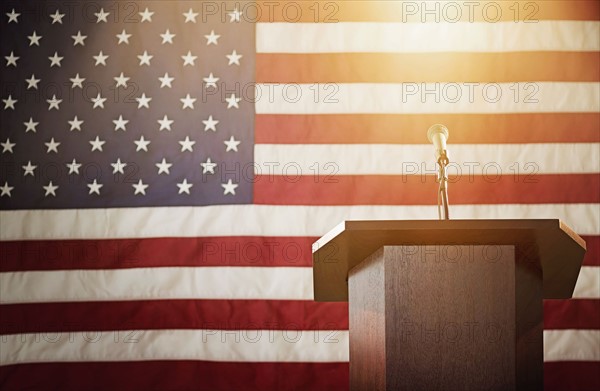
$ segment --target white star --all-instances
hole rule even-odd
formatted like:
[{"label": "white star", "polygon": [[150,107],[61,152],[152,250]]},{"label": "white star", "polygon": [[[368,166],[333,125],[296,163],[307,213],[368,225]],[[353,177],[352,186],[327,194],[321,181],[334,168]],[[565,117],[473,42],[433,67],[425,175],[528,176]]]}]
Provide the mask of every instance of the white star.
[{"label": "white star", "polygon": [[215,174],[214,168],[217,166],[217,163],[213,163],[209,157],[206,162],[199,164],[201,165],[203,169],[202,173],[205,174],[209,173],[211,174]]},{"label": "white star", "polygon": [[127,81],[131,78],[129,77],[125,77],[122,71],[118,77],[114,77],[114,79],[116,82],[116,88],[120,87],[118,86],[124,86],[122,87],[127,88]]},{"label": "white star", "polygon": [[61,61],[62,61],[64,57],[62,57],[58,56],[57,52],[55,51],[54,55],[48,58],[51,62],[50,67],[56,66],[61,67]]},{"label": "white star", "polygon": [[[32,161],[28,161],[27,165],[22,166],[22,167],[24,170],[25,171],[23,175],[25,176],[29,175],[34,176],[34,171],[37,167],[36,165],[32,165],[31,162]],[[12,153],[12,150],[11,151]]]},{"label": "white star", "polygon": [[165,115],[162,120],[160,119],[156,121],[160,124],[160,128],[159,131],[161,131],[165,129],[169,131],[171,131],[171,124],[175,121],[173,120],[169,120],[169,119],[165,113]]},{"label": "white star", "polygon": [[185,13],[182,14],[185,16],[185,23],[191,22],[196,23],[196,18],[198,15],[198,13],[193,12],[192,8],[191,8]]},{"label": "white star", "polygon": [[69,175],[75,173],[75,174],[79,174],[79,169],[82,165],[81,163],[77,163],[76,159],[73,159],[72,163],[67,163],[66,165],[69,169],[68,175],[69,173]]},{"label": "white star", "polygon": [[99,196],[100,192],[100,188],[103,187],[103,184],[98,184],[96,179],[95,178],[92,184],[87,184],[88,188],[90,189],[89,192],[90,195],[94,193],[98,194]]},{"label": "white star", "polygon": [[52,139],[48,142],[44,143],[46,145],[47,149],[47,153],[53,152],[58,153],[58,146],[62,143],[54,141],[54,138],[50,138]]},{"label": "white star", "polygon": [[130,38],[132,34],[127,34],[124,28],[121,33],[116,35],[116,36],[118,39],[118,44],[124,43],[128,45],[129,43],[129,36]]},{"label": "white star", "polygon": [[222,183],[221,185],[224,189],[224,193],[222,194],[226,195],[228,194],[235,195],[235,189],[240,185],[236,184],[233,184],[231,179],[229,179],[227,183]]},{"label": "white star", "polygon": [[15,56],[13,51],[12,50],[10,54],[11,55],[3,57],[5,58],[7,62],[6,67],[11,66],[11,65],[15,67],[17,66],[17,60],[21,57]]},{"label": "white star", "polygon": [[212,87],[217,88],[216,82],[220,79],[218,77],[214,77],[213,73],[211,72],[208,77],[203,78],[203,79],[206,84],[206,86],[205,86],[207,89],[212,86]]},{"label": "white star", "polygon": [[95,140],[90,140],[89,142],[92,146],[91,150],[92,152],[96,150],[103,152],[103,144],[105,144],[105,142],[106,141],[100,140],[98,136],[96,136]]},{"label": "white star", "polygon": [[141,22],[147,21],[150,22],[152,21],[152,16],[154,13],[155,12],[150,12],[147,6],[143,12],[139,12],[139,15],[142,17]]},{"label": "white star", "polygon": [[141,107],[149,108],[149,102],[153,99],[150,97],[146,97],[145,93],[143,93],[141,97],[135,99],[138,103],[138,109],[143,108]]},{"label": "white star", "polygon": [[231,96],[230,97],[225,99],[228,104],[226,109],[230,109],[232,107],[240,109],[238,103],[240,102],[241,98],[238,98],[234,95],[236,94],[231,94]]},{"label": "white star", "polygon": [[149,55],[146,50],[142,55],[139,55],[137,56],[140,61],[139,65],[141,66],[145,64],[149,66],[150,66],[150,61],[153,57],[153,55]]},{"label": "white star", "polygon": [[124,169],[127,165],[127,163],[122,163],[119,157],[116,162],[110,164],[113,168],[113,174],[119,173],[124,174]]},{"label": "white star", "polygon": [[16,146],[16,143],[11,143],[9,138],[7,138],[5,143],[0,143],[0,145],[3,148],[2,153],[8,152],[13,153],[13,147]]},{"label": "white star", "polygon": [[39,44],[39,40],[43,37],[37,35],[36,31],[34,31],[33,34],[27,37],[30,41],[29,47],[30,46],[34,46],[32,45],[40,46]]},{"label": "white star", "polygon": [[175,34],[170,33],[169,29],[167,29],[165,33],[160,35],[162,38],[162,43],[160,44],[170,43],[168,44],[173,44],[173,43],[172,39],[177,35]]},{"label": "white star", "polygon": [[78,45],[85,46],[84,40],[88,37],[86,36],[81,34],[81,31],[78,31],[77,35],[73,35],[71,36],[74,41],[73,47],[74,46]]},{"label": "white star", "polygon": [[15,108],[14,104],[18,102],[18,100],[12,99],[12,95],[8,95],[10,96],[6,99],[2,99],[3,103],[5,104],[4,109],[5,111],[7,108],[11,108],[13,111]]},{"label": "white star", "polygon": [[66,15],[64,14],[60,14],[58,8],[53,15],[52,13],[50,16],[52,19],[52,24],[53,24],[57,23],[62,24],[62,18]]},{"label": "white star", "polygon": [[107,23],[107,16],[111,13],[105,12],[103,8],[101,8],[100,12],[94,14],[97,18],[97,19],[96,23],[100,23],[101,21],[105,23]]},{"label": "white star", "polygon": [[32,165],[31,161],[28,161],[27,165],[22,166],[23,170],[25,171],[23,175],[23,176],[32,175],[30,176],[35,176],[34,173],[34,171],[37,167],[37,165]]},{"label": "white star", "polygon": [[102,54],[104,53],[101,50],[98,55],[92,57],[95,59],[95,66],[97,66],[100,64],[104,66],[106,66],[106,59],[110,56]]},{"label": "white star", "polygon": [[53,109],[60,110],[59,105],[62,101],[62,99],[57,99],[55,95],[53,95],[52,99],[48,99],[46,100],[49,105],[48,111],[49,109],[49,111]]},{"label": "white star", "polygon": [[189,52],[185,55],[180,57],[184,60],[184,62],[183,66],[190,65],[195,66],[195,61],[197,57],[198,56],[193,56],[191,53],[191,51],[187,51]]},{"label": "white star", "polygon": [[244,56],[242,55],[237,53],[236,50],[232,50],[234,51],[230,54],[226,55],[226,56],[229,60],[229,61],[228,65],[237,64],[235,65],[240,65],[240,64],[239,60]]},{"label": "white star", "polygon": [[0,192],[1,190],[0,196],[4,196],[6,195],[9,197],[11,197],[11,191],[15,188],[13,187],[9,186],[7,182],[5,180],[5,184],[1,187],[0,188]]},{"label": "white star", "polygon": [[78,118],[76,115],[73,120],[69,121],[68,122],[70,126],[70,131],[76,130],[81,131],[81,124],[85,121],[81,120],[78,120]]},{"label": "white star", "polygon": [[26,133],[30,131],[36,132],[36,126],[40,123],[38,122],[34,122],[31,116],[29,120],[30,121],[22,123],[26,126],[26,130],[25,131]]},{"label": "white star", "polygon": [[174,80],[174,77],[169,77],[168,73],[166,72],[164,76],[158,78],[161,83],[160,89],[166,86],[170,88],[172,88],[171,82]]},{"label": "white star", "polygon": [[85,78],[81,78],[79,75],[79,73],[78,72],[74,78],[70,78],[70,80],[72,84],[72,88],[79,87],[79,88],[83,88],[83,84],[82,86],[83,81],[85,81]]},{"label": "white star", "polygon": [[102,98],[99,92],[96,98],[91,98],[91,101],[94,103],[93,108],[99,107],[103,109],[104,109],[104,102],[108,99],[106,98]]},{"label": "white star", "polygon": [[224,141],[224,143],[226,146],[226,152],[230,151],[234,150],[233,151],[237,152],[238,150],[237,146],[241,143],[241,142],[234,139],[234,136],[231,136],[229,140]]},{"label": "white star", "polygon": [[181,148],[181,152],[183,152],[187,150],[191,152],[193,152],[193,147],[196,142],[197,141],[191,141],[189,138],[189,136],[186,136],[185,140],[181,141],[179,141],[179,143],[182,147]]},{"label": "white star", "polygon": [[192,98],[191,99],[190,94],[187,94],[185,98],[181,98],[180,100],[183,104],[182,110],[187,108],[194,109],[194,102],[198,99],[194,98]]},{"label": "white star", "polygon": [[140,178],[137,184],[132,184],[132,185],[134,188],[135,189],[134,194],[135,195],[139,194],[146,195],[145,190],[149,185],[143,183],[141,179]]},{"label": "white star", "polygon": [[124,131],[126,131],[126,124],[130,121],[128,120],[124,120],[121,114],[118,119],[112,121],[115,125],[115,131],[121,129]]},{"label": "white star", "polygon": [[143,135],[142,135],[139,140],[134,140],[134,142],[136,145],[136,152],[143,150],[147,152],[148,150],[147,146],[152,142],[148,140],[145,140]]},{"label": "white star", "polygon": [[217,42],[220,37],[220,35],[215,34],[214,30],[211,30],[211,33],[208,35],[204,35],[204,36],[207,40],[207,45],[214,44],[214,45],[218,45],[218,42]]},{"label": "white star", "polygon": [[179,183],[177,183],[178,188],[179,186],[179,190],[178,194],[180,194],[185,193],[189,195],[190,193],[190,188],[194,185],[192,184],[187,182],[187,179],[184,179],[183,182]]},{"label": "white star", "polygon": [[44,190],[46,191],[45,193],[45,197],[47,197],[49,195],[56,196],[56,195],[55,191],[60,187],[58,186],[53,185],[52,181],[50,181],[47,186],[43,186]]},{"label": "white star", "polygon": [[25,80],[27,83],[28,84],[27,89],[34,88],[34,89],[38,89],[37,85],[38,83],[41,79],[36,79],[34,74],[32,74],[30,79],[25,79]]},{"label": "white star", "polygon": [[240,17],[243,13],[243,12],[238,10],[237,7],[231,12],[227,14],[230,16],[230,23],[235,22],[240,22]]},{"label": "white star", "polygon": [[14,22],[18,24],[18,18],[21,14],[20,13],[16,13],[14,7],[10,13],[6,13],[6,15],[8,18],[8,23]]},{"label": "white star", "polygon": [[113,174],[119,173],[124,174],[124,169],[127,165],[127,163],[122,163],[120,159],[119,157],[117,160],[117,162],[109,164],[113,167]]},{"label": "white star", "polygon": [[169,176],[170,172],[169,170],[172,165],[171,163],[167,163],[164,157],[161,162],[155,164],[158,168],[158,174],[165,173]]},{"label": "white star", "polygon": [[216,132],[216,126],[219,122],[218,120],[214,120],[211,114],[207,120],[202,120],[202,121],[205,126],[204,131],[212,130],[212,131]]}]

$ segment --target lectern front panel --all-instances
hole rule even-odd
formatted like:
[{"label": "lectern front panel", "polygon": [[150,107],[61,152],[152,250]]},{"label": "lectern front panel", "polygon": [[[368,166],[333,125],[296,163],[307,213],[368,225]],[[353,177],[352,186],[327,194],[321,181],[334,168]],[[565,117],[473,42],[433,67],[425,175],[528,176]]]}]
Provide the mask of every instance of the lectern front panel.
[{"label": "lectern front panel", "polygon": [[[499,390],[536,389],[541,386],[541,368],[536,363],[542,351],[541,339],[536,341],[537,325],[519,324],[518,315],[529,321],[539,321],[542,313],[522,303],[542,297],[542,281],[540,273],[515,258],[515,247],[506,245],[470,246],[445,245],[441,246],[384,246],[350,271],[349,279],[350,311],[350,390]],[[532,316],[524,317],[523,311],[532,311]]]}]

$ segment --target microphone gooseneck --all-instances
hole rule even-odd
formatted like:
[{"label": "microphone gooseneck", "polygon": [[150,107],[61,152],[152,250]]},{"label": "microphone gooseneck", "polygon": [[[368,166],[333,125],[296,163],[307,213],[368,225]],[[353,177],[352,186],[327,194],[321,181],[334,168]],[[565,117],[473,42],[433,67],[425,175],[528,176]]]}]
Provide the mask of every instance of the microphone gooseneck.
[{"label": "microphone gooseneck", "polygon": [[439,169],[438,178],[439,185],[438,192],[438,218],[441,220],[449,220],[449,208],[447,188],[448,180],[446,169],[449,162],[446,143],[449,136],[448,129],[443,125],[439,124],[435,124],[428,129],[427,136],[430,142],[432,142],[435,148],[435,155]]}]

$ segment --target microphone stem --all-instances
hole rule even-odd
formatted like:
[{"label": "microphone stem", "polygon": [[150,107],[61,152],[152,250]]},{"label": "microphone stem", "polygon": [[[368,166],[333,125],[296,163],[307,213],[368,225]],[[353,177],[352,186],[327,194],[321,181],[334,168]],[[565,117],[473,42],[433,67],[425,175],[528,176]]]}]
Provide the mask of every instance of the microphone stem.
[{"label": "microphone stem", "polygon": [[[439,177],[438,202],[438,216],[440,220],[449,220],[449,208],[447,188],[448,179],[446,169],[447,164],[449,163],[449,160],[445,152],[440,156],[438,160],[438,164],[440,168]],[[443,209],[443,219],[442,216],[442,207]]]}]

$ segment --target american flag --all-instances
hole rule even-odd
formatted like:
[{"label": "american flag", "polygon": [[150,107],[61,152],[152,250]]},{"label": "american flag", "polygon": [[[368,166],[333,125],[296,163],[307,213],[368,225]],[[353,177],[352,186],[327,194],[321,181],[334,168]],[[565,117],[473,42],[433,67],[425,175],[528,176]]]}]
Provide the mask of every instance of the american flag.
[{"label": "american flag", "polygon": [[598,1],[509,2],[355,2],[5,1],[1,2],[0,207],[0,389],[119,390],[348,390],[348,324],[346,303],[317,303],[312,300],[311,243],[343,219],[436,219],[435,159],[424,134],[431,123],[444,123],[450,130],[450,197],[452,218],[561,218],[587,240],[588,250],[572,300],[547,300],[544,305],[545,388],[553,390],[600,389],[600,9]]}]

